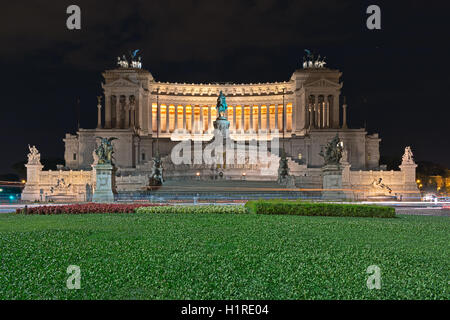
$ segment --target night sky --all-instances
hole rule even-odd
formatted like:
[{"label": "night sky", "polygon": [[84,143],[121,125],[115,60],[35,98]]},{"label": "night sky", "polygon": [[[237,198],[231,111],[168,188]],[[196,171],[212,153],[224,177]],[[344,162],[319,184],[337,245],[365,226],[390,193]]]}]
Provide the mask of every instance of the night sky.
[{"label": "night sky", "polygon": [[[278,0],[178,1],[70,1],[10,1],[2,3],[0,25],[1,96],[0,101],[0,173],[12,173],[11,164],[26,159],[28,143],[36,145],[43,158],[64,156],[63,138],[66,132],[74,133],[76,129],[76,99],[80,98],[81,128],[95,128],[97,120],[96,96],[101,94],[101,71],[115,66],[117,56],[138,48],[142,51],[144,68],[150,71],[156,80],[176,82],[214,82],[218,81],[247,82],[287,81],[300,66],[305,48],[327,57],[328,66],[343,71],[343,94],[347,97],[349,125],[354,128],[366,127],[370,133],[379,132],[381,139],[381,155],[400,157],[405,146],[410,145],[417,160],[427,160],[450,166],[450,117],[449,22],[449,8],[444,1],[391,1],[387,3],[376,1],[282,1]],[[366,28],[366,7],[377,3],[381,8],[382,29],[373,31]],[[81,7],[81,30],[70,31],[66,27],[66,7],[74,3]]]}]

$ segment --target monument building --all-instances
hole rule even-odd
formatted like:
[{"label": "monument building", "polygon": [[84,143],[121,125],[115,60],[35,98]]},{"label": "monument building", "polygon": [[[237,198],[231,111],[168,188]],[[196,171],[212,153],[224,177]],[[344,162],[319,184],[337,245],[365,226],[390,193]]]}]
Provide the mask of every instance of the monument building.
[{"label": "monument building", "polygon": [[270,142],[276,133],[284,147],[289,156],[308,167],[321,167],[324,161],[319,155],[321,148],[338,133],[346,146],[349,162],[354,169],[377,169],[379,165],[379,134],[370,134],[364,129],[350,129],[347,125],[347,106],[338,104],[343,83],[339,81],[342,74],[339,70],[325,68],[323,62],[294,71],[288,81],[280,82],[239,84],[235,83],[178,83],[157,81],[149,71],[139,68],[120,65],[115,69],[104,71],[103,78],[104,106],[98,105],[98,124],[96,129],[80,129],[75,135],[67,134],[65,138],[65,158],[66,166],[71,169],[89,169],[93,161],[92,152],[96,146],[96,136],[113,136],[119,139],[115,141],[116,157],[116,166],[122,171],[138,168],[152,159],[155,154],[157,137],[161,156],[168,155],[175,144],[182,140],[208,141],[212,139],[214,129],[212,123],[217,117],[216,100],[220,90],[226,95],[228,105],[227,118],[230,123],[230,137],[236,141],[266,140]]},{"label": "monument building", "polygon": [[[42,170],[37,149],[31,146],[27,168],[28,180],[23,193],[23,200],[40,200],[52,198],[86,200],[96,192],[96,182],[105,180],[104,186],[113,185],[113,190],[102,190],[107,193],[100,200],[112,198],[116,193],[144,191],[157,180],[160,185],[162,181],[221,180],[271,181],[292,190],[323,190],[323,198],[338,198],[365,199],[373,197],[417,198],[419,194],[415,176],[416,165],[410,148],[406,147],[399,171],[388,171],[380,164],[379,137],[377,133],[369,133],[363,128],[354,129],[347,126],[347,105],[339,103],[343,84],[340,80],[342,73],[338,70],[325,67],[326,62],[308,53],[300,69],[294,71],[288,81],[264,83],[181,83],[156,81],[152,74],[143,68],[141,59],[134,55],[130,61],[119,57],[116,68],[104,71],[102,84],[104,99],[98,96],[97,113],[97,127],[92,129],[81,128],[74,134],[67,133],[65,137],[65,163],[55,172]],[[103,147],[115,152],[107,164],[100,165],[97,152]],[[214,151],[214,157],[222,156],[227,162],[208,162],[207,150],[214,145],[226,148]],[[174,159],[183,154],[183,163]],[[219,139],[218,132],[225,136]],[[100,178],[98,170],[103,170]]]}]

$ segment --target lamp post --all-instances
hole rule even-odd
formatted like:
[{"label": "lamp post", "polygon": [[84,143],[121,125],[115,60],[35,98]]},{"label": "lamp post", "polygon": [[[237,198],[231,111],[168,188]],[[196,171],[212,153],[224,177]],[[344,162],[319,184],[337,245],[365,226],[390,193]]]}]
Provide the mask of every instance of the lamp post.
[{"label": "lamp post", "polygon": [[283,90],[283,110],[282,108],[283,113],[282,120],[283,124],[282,129],[283,130],[282,137],[283,141],[281,155],[279,164],[278,175],[278,182],[282,184],[287,184],[287,178],[289,174],[289,170],[287,160],[285,149],[285,133],[284,135],[285,129],[285,93],[286,89],[284,87]]},{"label": "lamp post", "polygon": [[156,186],[160,186],[163,182],[163,178],[162,165],[159,150],[159,124],[160,120],[159,113],[159,90],[158,88],[157,95],[157,132],[156,145],[157,143],[156,149],[156,153],[153,158],[152,176],[151,177],[150,185]]},{"label": "lamp post", "polygon": [[285,106],[285,96],[286,88],[283,88],[283,106],[282,113],[283,111],[282,118],[282,122],[283,122],[282,126],[283,134],[282,132],[283,144],[283,154],[284,156],[285,144],[285,128],[286,124],[285,114],[286,113]]},{"label": "lamp post", "polygon": [[157,157],[159,157],[159,140],[160,116],[159,96],[159,89],[158,87],[157,94],[157,116],[156,114],[157,120],[157,137],[156,141],[157,147]]}]

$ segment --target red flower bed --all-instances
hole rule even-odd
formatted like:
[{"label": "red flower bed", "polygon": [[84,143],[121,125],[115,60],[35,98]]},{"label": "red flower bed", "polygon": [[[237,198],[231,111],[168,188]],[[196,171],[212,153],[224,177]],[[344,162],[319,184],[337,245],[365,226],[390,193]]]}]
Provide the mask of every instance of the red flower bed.
[{"label": "red flower bed", "polygon": [[155,206],[160,206],[163,204],[111,204],[89,203],[84,204],[61,205],[47,206],[40,206],[36,207],[20,208],[16,210],[16,213],[49,215],[50,214],[74,214],[97,213],[133,213],[136,209],[140,207]]}]

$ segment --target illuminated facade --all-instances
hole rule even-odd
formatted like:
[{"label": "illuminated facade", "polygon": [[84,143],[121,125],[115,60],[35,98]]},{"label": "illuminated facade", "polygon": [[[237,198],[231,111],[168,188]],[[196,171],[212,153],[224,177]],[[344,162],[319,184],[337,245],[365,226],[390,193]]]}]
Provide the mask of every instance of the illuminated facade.
[{"label": "illuminated facade", "polygon": [[322,167],[323,159],[319,156],[320,148],[338,133],[348,152],[348,159],[353,169],[379,169],[379,139],[377,134],[368,135],[365,129],[348,129],[346,118],[346,105],[340,106],[339,98],[342,85],[340,81],[341,71],[324,68],[308,68],[296,70],[288,81],[282,82],[239,84],[233,83],[217,83],[197,84],[162,82],[156,81],[150,72],[143,69],[120,67],[103,73],[104,106],[98,105],[98,124],[96,129],[80,129],[76,135],[67,134],[64,140],[66,167],[72,169],[90,169],[93,160],[92,153],[96,145],[96,137],[118,137],[114,142],[116,162],[119,170],[132,172],[146,167],[158,148],[162,156],[168,155],[176,144],[184,140],[202,141],[207,142],[213,138],[213,122],[217,116],[215,105],[220,89],[226,96],[228,107],[227,117],[230,122],[230,137],[236,141],[266,140],[270,142],[275,137],[279,137],[288,155],[298,163],[313,168]]}]

